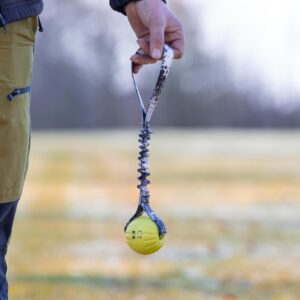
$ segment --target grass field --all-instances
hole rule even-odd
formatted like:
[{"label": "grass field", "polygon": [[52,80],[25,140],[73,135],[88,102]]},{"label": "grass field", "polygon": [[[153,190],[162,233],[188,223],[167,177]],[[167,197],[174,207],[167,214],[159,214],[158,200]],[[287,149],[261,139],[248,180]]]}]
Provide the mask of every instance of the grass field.
[{"label": "grass field", "polygon": [[9,254],[9,274],[12,300],[92,300],[96,299],[113,300],[154,300],[158,299],[187,300],[270,300],[300,300],[300,132],[278,131],[172,131],[156,130],[151,143],[151,199],[153,207],[165,221],[168,228],[167,243],[161,251],[154,255],[146,257],[138,255],[129,250],[124,240],[123,226],[135,210],[138,194],[136,187],[137,151],[137,131],[96,131],[88,132],[34,133],[33,138],[30,167],[23,198],[19,207]]}]

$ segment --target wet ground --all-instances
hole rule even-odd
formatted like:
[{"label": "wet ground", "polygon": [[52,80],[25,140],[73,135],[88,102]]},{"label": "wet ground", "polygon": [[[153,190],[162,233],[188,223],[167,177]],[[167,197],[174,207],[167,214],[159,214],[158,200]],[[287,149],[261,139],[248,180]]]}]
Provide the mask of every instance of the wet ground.
[{"label": "wet ground", "polygon": [[260,131],[166,131],[157,129],[153,136],[151,147],[151,202],[153,207],[166,222],[168,230],[166,246],[155,255],[145,257],[134,253],[128,248],[124,240],[123,227],[135,210],[138,194],[136,187],[137,151],[137,131],[34,133],[29,174],[24,193],[18,212],[9,254],[11,293],[11,300],[77,300],[81,299],[130,300],[167,299],[178,300],[232,300],[236,299],[255,300],[300,300],[300,131]]}]

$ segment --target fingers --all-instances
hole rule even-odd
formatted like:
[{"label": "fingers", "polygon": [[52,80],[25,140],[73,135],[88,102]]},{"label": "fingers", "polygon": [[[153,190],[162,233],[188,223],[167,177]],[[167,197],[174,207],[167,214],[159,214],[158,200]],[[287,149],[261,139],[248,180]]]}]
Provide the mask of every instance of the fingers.
[{"label": "fingers", "polygon": [[182,57],[184,52],[185,46],[185,41],[183,32],[177,32],[173,34],[167,34],[166,38],[166,42],[174,51],[174,58],[177,59],[183,58]]},{"label": "fingers", "polygon": [[156,60],[152,59],[153,58],[147,55],[134,54],[131,58],[131,62],[132,61],[137,64],[143,65],[144,64],[152,64],[156,62]]},{"label": "fingers", "polygon": [[134,63],[133,66],[133,73],[136,74],[142,69],[143,65],[141,65]]},{"label": "fingers", "polygon": [[180,45],[176,45],[180,42],[175,41],[176,42],[171,43],[170,46],[174,51],[174,59],[178,59],[182,58],[183,54],[183,52],[184,51],[180,50],[181,44],[181,42]]},{"label": "fingers", "polygon": [[145,40],[147,39],[141,39],[141,38],[137,40],[137,42],[140,47],[144,52],[146,54],[150,56],[150,46],[149,41]]},{"label": "fingers", "polygon": [[143,51],[142,50],[143,54],[139,53],[135,53],[131,58],[131,61],[134,62],[134,66],[133,71],[135,74],[139,72],[144,64],[152,64],[158,61],[154,59],[150,56],[150,47],[149,42],[148,42],[144,39],[138,39],[137,43]]},{"label": "fingers", "polygon": [[165,28],[166,26],[164,22],[164,18],[158,14],[157,15],[153,15],[153,16],[149,21],[150,41],[150,53],[152,58],[156,60],[160,59],[162,55],[162,52],[165,41],[164,39],[165,37]]},{"label": "fingers", "polygon": [[[185,41],[183,32],[177,31],[176,32],[170,33],[166,33],[165,36],[165,41],[174,51],[174,57],[175,59],[179,59],[183,56],[185,45]],[[150,64],[158,62],[157,61],[157,60],[152,58],[150,54],[150,46],[149,39],[146,37],[137,40],[139,47],[143,50],[143,54],[144,56],[137,55],[133,55],[131,58],[133,62],[144,64]]]}]

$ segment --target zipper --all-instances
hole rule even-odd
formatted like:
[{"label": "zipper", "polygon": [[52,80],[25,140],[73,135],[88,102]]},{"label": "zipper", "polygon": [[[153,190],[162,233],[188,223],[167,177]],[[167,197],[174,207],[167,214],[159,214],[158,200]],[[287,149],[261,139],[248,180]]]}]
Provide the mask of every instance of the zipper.
[{"label": "zipper", "polygon": [[3,31],[6,32],[7,32],[7,27],[6,27],[8,23],[7,22],[4,18],[0,12],[0,27],[2,27]]},{"label": "zipper", "polygon": [[44,29],[40,18],[38,15],[38,24],[39,32],[44,32]]},{"label": "zipper", "polygon": [[13,101],[15,97],[22,94],[29,93],[31,92],[31,86],[29,86],[27,87],[14,89],[11,93],[7,95],[7,99],[10,101]]}]

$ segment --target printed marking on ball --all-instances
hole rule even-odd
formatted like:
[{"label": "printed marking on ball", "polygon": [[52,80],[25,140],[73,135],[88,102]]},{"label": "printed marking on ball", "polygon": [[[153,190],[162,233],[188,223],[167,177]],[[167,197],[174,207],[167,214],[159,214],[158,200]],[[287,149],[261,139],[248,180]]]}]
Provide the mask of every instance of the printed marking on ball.
[{"label": "printed marking on ball", "polygon": [[126,232],[126,240],[130,248],[136,252],[144,255],[151,254],[157,251],[163,247],[165,241],[165,237],[160,238],[158,229],[156,224],[153,222],[149,216],[145,216],[143,215],[133,220],[128,226]]}]

